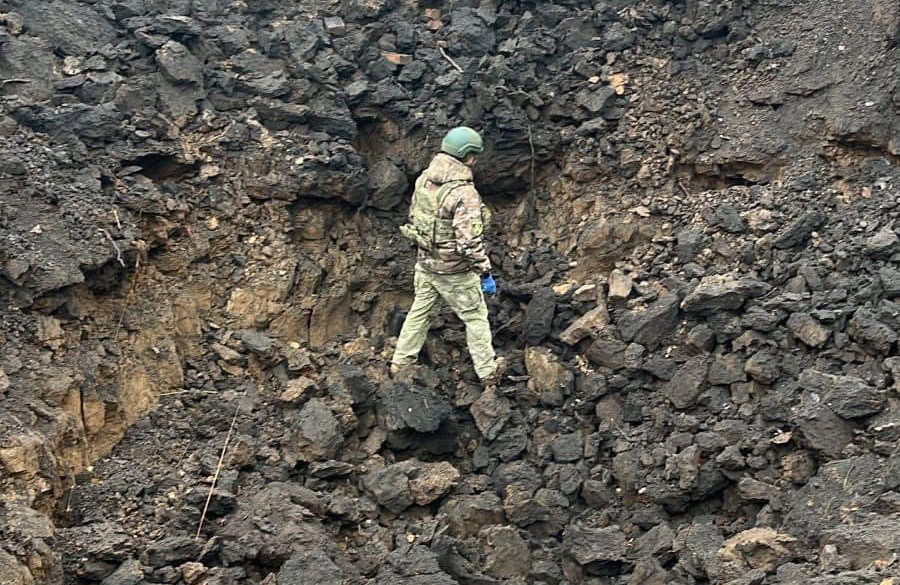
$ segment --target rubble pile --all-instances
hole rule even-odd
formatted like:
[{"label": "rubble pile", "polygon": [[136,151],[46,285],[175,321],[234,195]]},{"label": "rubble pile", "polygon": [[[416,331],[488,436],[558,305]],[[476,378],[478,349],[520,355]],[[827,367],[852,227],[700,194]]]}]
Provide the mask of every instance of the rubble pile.
[{"label": "rubble pile", "polygon": [[[0,0],[0,525],[0,582],[15,585],[487,584],[589,585],[891,585],[900,573],[900,358],[900,166],[900,7],[888,0],[526,2],[465,0],[444,5],[393,0],[219,2],[215,0]],[[497,346],[510,364],[500,388],[483,391],[469,363],[462,324],[445,309],[437,314],[420,365],[392,380],[386,366],[411,296],[413,250],[399,234],[412,185],[447,129],[462,123],[481,129],[489,148],[475,169],[479,188],[496,214],[488,241],[502,294],[489,302]]]}]

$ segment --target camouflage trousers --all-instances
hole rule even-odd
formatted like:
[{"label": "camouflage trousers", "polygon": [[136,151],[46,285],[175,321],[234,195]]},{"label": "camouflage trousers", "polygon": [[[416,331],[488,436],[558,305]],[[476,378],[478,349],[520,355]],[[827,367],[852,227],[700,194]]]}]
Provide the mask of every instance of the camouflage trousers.
[{"label": "camouflage trousers", "polygon": [[492,336],[488,319],[488,311],[478,274],[474,272],[454,274],[437,274],[426,271],[416,266],[414,279],[415,299],[400,332],[392,362],[397,367],[414,364],[426,339],[430,323],[430,312],[441,297],[465,324],[468,348],[477,374],[481,380],[493,373],[495,368],[495,354],[492,344]]}]

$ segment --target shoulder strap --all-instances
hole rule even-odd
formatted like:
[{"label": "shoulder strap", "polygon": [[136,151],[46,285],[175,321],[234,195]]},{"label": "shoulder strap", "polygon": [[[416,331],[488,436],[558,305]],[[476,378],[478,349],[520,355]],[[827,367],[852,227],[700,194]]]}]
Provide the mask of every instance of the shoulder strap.
[{"label": "shoulder strap", "polygon": [[443,184],[439,190],[437,200],[437,207],[436,212],[439,214],[447,197],[455,189],[466,184],[470,184],[473,182],[466,180],[454,180]]}]

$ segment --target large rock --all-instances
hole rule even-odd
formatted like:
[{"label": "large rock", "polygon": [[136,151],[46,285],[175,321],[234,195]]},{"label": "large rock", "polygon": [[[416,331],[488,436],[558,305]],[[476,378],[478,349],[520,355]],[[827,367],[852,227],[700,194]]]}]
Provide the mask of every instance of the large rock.
[{"label": "large rock", "polygon": [[34,585],[34,581],[30,571],[24,566],[17,561],[17,559],[8,553],[2,548],[0,548],[0,583],[11,585]]},{"label": "large rock", "polygon": [[701,231],[693,230],[683,230],[677,234],[677,239],[675,247],[675,252],[679,261],[684,264],[692,262],[708,243],[708,239]]},{"label": "large rock", "polygon": [[145,575],[144,568],[138,560],[130,559],[122,563],[117,570],[103,580],[101,585],[141,585],[145,583],[144,578]]},{"label": "large rock", "polygon": [[583,456],[584,446],[583,435],[578,431],[561,435],[554,440],[551,447],[555,461],[562,463],[579,461]]},{"label": "large rock", "polygon": [[841,419],[828,407],[820,402],[820,398],[809,396],[804,396],[800,404],[791,411],[791,421],[798,430],[809,447],[832,459],[839,457],[844,448],[853,440],[853,429],[848,423]]},{"label": "large rock", "polygon": [[[611,526],[604,528],[595,528],[578,523],[570,525],[565,531],[563,539],[563,548],[579,565],[604,565],[618,567],[625,560],[626,546],[626,536],[618,526]],[[616,572],[605,574],[617,574]]]},{"label": "large rock", "polygon": [[879,275],[885,295],[892,298],[900,296],[900,271],[897,270],[889,266],[884,266],[879,271]]},{"label": "large rock", "polygon": [[493,493],[485,492],[478,494],[452,495],[445,500],[440,507],[440,511],[448,524],[448,533],[454,537],[465,538],[477,534],[483,527],[505,523],[505,517],[499,497]]},{"label": "large rock", "polygon": [[718,355],[711,364],[708,373],[708,380],[711,385],[729,385],[733,383],[746,381],[747,377],[745,369],[745,362],[736,354]]},{"label": "large rock", "polygon": [[340,424],[326,403],[317,398],[312,398],[306,404],[300,413],[294,433],[285,449],[300,461],[310,462],[315,461],[322,461],[335,458],[343,441]]},{"label": "large rock", "polygon": [[664,393],[677,409],[686,409],[693,405],[705,386],[708,369],[708,362],[705,357],[697,356],[684,363],[678,370],[673,378],[664,386]]},{"label": "large rock", "polygon": [[861,307],[854,314],[848,324],[847,331],[851,338],[868,351],[876,355],[887,355],[898,338],[897,333],[887,325],[877,319],[876,315],[871,310]]},{"label": "large rock", "polygon": [[526,527],[538,524],[533,530],[552,535],[558,534],[565,526],[569,519],[569,500],[558,490],[542,488],[535,491],[530,487],[514,484],[507,487],[503,504],[503,508],[509,521],[520,527]]},{"label": "large rock", "polygon": [[741,324],[745,327],[764,332],[770,332],[775,330],[784,318],[785,314],[783,310],[766,310],[759,306],[750,306],[741,317]]},{"label": "large rock", "polygon": [[[860,501],[861,494],[866,501],[872,502],[888,489],[896,489],[900,484],[900,460],[895,457],[893,471],[890,462],[871,452],[861,456],[824,463],[818,468],[818,472],[798,490],[788,492],[783,524],[781,529],[818,547],[820,538],[824,532],[847,522],[848,503]],[[847,527],[855,527],[855,521]]]},{"label": "large rock", "polygon": [[45,438],[40,434],[33,432],[5,436],[0,444],[0,463],[8,474],[23,474],[27,476],[34,476],[40,468],[40,459],[44,448]]},{"label": "large rock", "polygon": [[805,369],[799,377],[799,383],[801,387],[810,392],[814,392],[821,396],[824,403],[840,417],[846,419],[852,419],[870,416],[882,411],[885,406],[886,398],[883,392],[871,386],[861,379],[856,377],[831,375],[811,369]]},{"label": "large rock", "polygon": [[272,357],[275,351],[275,344],[273,339],[260,331],[251,329],[246,329],[238,331],[238,336],[246,349],[262,358],[268,358]]},{"label": "large rock", "polygon": [[232,58],[233,71],[237,74],[234,81],[235,87],[250,94],[272,98],[278,98],[290,92],[291,88],[290,80],[285,71],[285,64],[279,60],[267,58],[251,47]]},{"label": "large rock", "polygon": [[610,332],[605,332],[598,336],[590,347],[586,350],[585,354],[591,362],[599,366],[614,369],[621,368],[624,364],[624,353],[627,346],[625,343],[618,339]]},{"label": "large rock", "polygon": [[889,228],[885,228],[875,234],[865,241],[864,248],[864,252],[870,256],[879,257],[885,257],[889,256],[895,252],[900,244],[900,239],[894,231]]},{"label": "large rock", "polygon": [[751,477],[744,477],[738,483],[738,494],[742,500],[760,502],[771,502],[777,500],[780,493],[777,487],[755,479]]},{"label": "large rock", "polygon": [[310,126],[315,130],[328,133],[349,140],[356,136],[358,128],[349,108],[341,96],[336,94],[321,94],[310,102],[311,112],[309,118]]},{"label": "large rock", "polygon": [[363,480],[363,485],[376,499],[379,503],[395,513],[400,513],[414,503],[423,506],[430,504],[446,495],[456,484],[460,476],[459,471],[447,462],[431,463],[424,463],[416,459],[411,459],[368,473]]},{"label": "large rock", "polygon": [[526,309],[524,329],[524,337],[527,345],[534,346],[539,344],[550,335],[557,303],[555,294],[551,288],[542,288],[535,292]]},{"label": "large rock", "polygon": [[686,311],[702,314],[709,314],[724,310],[732,310],[740,308],[750,298],[757,297],[769,291],[771,286],[763,282],[750,278],[738,278],[728,275],[716,275],[703,278],[700,283],[684,300],[680,307]]},{"label": "large rock", "polygon": [[838,553],[849,558],[852,569],[859,569],[865,568],[877,561],[887,561],[894,557],[900,549],[900,518],[895,514],[892,518],[873,514],[864,520],[845,525],[838,526],[822,533],[821,543],[824,545],[831,544],[837,547]]},{"label": "large rock", "polygon": [[284,130],[304,122],[309,118],[310,108],[302,104],[288,104],[276,99],[270,99],[258,96],[248,101],[248,105],[253,107],[266,127],[274,131]]},{"label": "large rock", "polygon": [[396,464],[369,473],[363,479],[363,485],[367,491],[373,495],[378,503],[392,512],[399,514],[414,503],[409,484],[407,469],[400,465]]},{"label": "large rock", "polygon": [[203,87],[203,64],[183,45],[175,41],[169,41],[157,50],[156,59],[161,71],[170,82],[177,84],[190,84]]},{"label": "large rock", "polygon": [[480,55],[492,54],[496,40],[496,35],[494,31],[474,8],[462,7],[451,10],[451,22],[447,29],[448,44],[457,51],[461,51],[467,54]]},{"label": "large rock", "polygon": [[[294,482],[286,483],[270,481],[256,491],[250,490],[240,493],[238,512],[223,517],[224,526],[216,530],[223,540],[233,542],[251,542],[260,555],[260,560],[279,564],[287,560],[297,551],[315,547],[327,538],[318,518],[325,517],[327,507],[319,494]],[[185,560],[194,561],[201,555],[204,543],[200,541],[200,550]],[[374,511],[373,503],[365,499],[367,508]]]},{"label": "large rock", "polygon": [[29,34],[46,39],[51,39],[60,52],[66,55],[84,55],[97,51],[106,44],[115,42],[117,35],[116,27],[92,6],[80,3],[74,3],[63,0],[51,0],[38,2],[23,2],[19,8],[24,18]]},{"label": "large rock", "polygon": [[141,558],[143,564],[153,568],[157,568],[169,565],[176,565],[184,562],[196,560],[200,555],[203,549],[203,542],[187,536],[173,536],[150,544],[144,552]]},{"label": "large rock", "polygon": [[525,362],[526,370],[530,378],[528,384],[529,389],[538,394],[540,401],[546,405],[558,406],[562,404],[564,395],[570,391],[574,382],[574,376],[559,360],[550,350],[543,348],[528,348],[525,353]]},{"label": "large rock", "polygon": [[753,569],[762,569],[769,572],[774,571],[779,566],[792,560],[797,556],[796,547],[797,539],[788,534],[780,533],[771,528],[759,527],[744,531],[725,541],[718,553],[719,557],[724,561],[732,564],[735,570],[742,571]]},{"label": "large rock", "polygon": [[[47,515],[24,504],[25,497],[22,504],[15,503],[16,497],[5,496],[0,503],[0,542],[14,545],[8,551],[16,554],[28,570],[28,574],[22,573],[17,566],[16,559],[7,557],[0,558],[0,578],[5,577],[4,572],[8,572],[12,579],[24,578],[28,584],[32,578],[35,585],[63,583],[63,569],[60,557],[50,546],[57,533],[52,521]],[[0,471],[0,477],[9,478]],[[0,544],[0,551],[4,550]],[[39,483],[30,483],[34,486]]]},{"label": "large rock", "polygon": [[655,349],[666,335],[670,333],[678,325],[679,298],[677,294],[668,294],[659,299],[651,306],[645,310],[625,312],[616,325],[624,341],[629,342],[633,341],[645,346],[650,350]]},{"label": "large rock", "polygon": [[343,572],[329,557],[326,553],[319,549],[306,549],[294,553],[282,566],[277,575],[278,584],[307,583],[315,583],[319,585],[340,585],[344,584]]},{"label": "large rock", "polygon": [[[457,581],[444,572],[439,565],[437,555],[426,547],[418,544],[399,546],[389,554],[378,570],[374,585],[458,585]],[[373,0],[366,0],[371,4]]]},{"label": "large rock", "polygon": [[485,545],[484,573],[501,580],[510,579],[524,579],[531,569],[532,563],[531,553],[528,544],[519,534],[518,530],[509,526],[491,526],[482,530],[478,535]]},{"label": "large rock", "polygon": [[580,317],[571,324],[560,336],[560,340],[569,345],[574,345],[586,338],[590,336],[596,338],[609,324],[609,316],[606,303],[601,301],[596,307]]},{"label": "large rock", "polygon": [[369,169],[369,186],[370,192],[369,204],[378,209],[386,211],[393,209],[402,201],[409,187],[409,182],[405,174],[399,167],[389,160],[384,159],[377,162]]},{"label": "large rock", "polygon": [[732,204],[728,202],[724,202],[714,209],[706,211],[704,216],[712,227],[720,227],[730,233],[738,234],[746,232],[746,224],[736,207]]},{"label": "large rock", "polygon": [[460,472],[448,462],[428,463],[421,463],[411,459],[409,475],[410,479],[410,489],[415,503],[422,506],[428,505],[443,497],[455,486],[460,477]]},{"label": "large rock", "polygon": [[827,340],[830,335],[830,331],[820,324],[817,320],[807,313],[793,313],[787,321],[787,326],[792,335],[808,346],[814,348],[821,347]]},{"label": "large rock", "polygon": [[[3,75],[9,79],[27,79],[31,81],[19,85],[18,95],[31,101],[42,101],[51,97],[55,91],[54,82],[59,76],[58,70],[59,66],[51,44],[53,37],[42,39],[26,36],[9,38],[5,43],[0,40],[3,50]],[[20,163],[6,164],[6,172],[12,171],[25,170],[25,166]],[[83,79],[82,76],[75,79]]]},{"label": "large rock", "polygon": [[775,240],[774,246],[779,249],[785,249],[793,247],[805,242],[808,237],[818,228],[825,223],[826,218],[824,214],[821,210],[816,209],[809,211],[791,223]]},{"label": "large rock", "polygon": [[609,279],[609,298],[627,299],[630,295],[633,287],[633,282],[631,278],[618,269],[614,269],[610,274]]},{"label": "large rock", "polygon": [[671,527],[664,523],[657,524],[636,539],[634,552],[636,557],[656,557],[665,561],[670,559],[672,554],[672,547],[675,534]]},{"label": "large rock", "polygon": [[667,585],[669,582],[668,573],[660,564],[656,559],[641,559],[635,566],[627,585]]},{"label": "large rock", "polygon": [[431,388],[403,383],[395,383],[392,388],[379,399],[379,410],[385,428],[390,431],[397,431],[409,428],[422,433],[435,432],[452,412],[452,407],[443,394]]},{"label": "large rock", "polygon": [[576,94],[575,99],[576,103],[592,114],[597,114],[601,112],[606,108],[610,106],[616,95],[615,89],[610,86],[602,86],[595,90],[591,88],[586,88]]},{"label": "large rock", "polygon": [[481,395],[470,407],[470,412],[480,432],[490,441],[495,440],[511,416],[511,402],[499,393],[492,387],[484,391]]},{"label": "large rock", "polygon": [[780,365],[781,358],[777,352],[767,348],[757,352],[750,357],[745,363],[745,371],[756,381],[762,384],[772,384],[778,379],[781,370]]},{"label": "large rock", "polygon": [[637,226],[632,223],[624,223],[620,221],[609,219],[604,217],[589,224],[582,231],[578,241],[578,247],[580,252],[594,260],[606,259],[619,253],[631,243],[637,232]]},{"label": "large rock", "polygon": [[718,552],[724,541],[718,527],[709,522],[695,521],[689,525],[683,526],[676,536],[673,543],[673,549],[681,559],[680,564],[689,568],[691,573],[704,576],[711,582],[718,583],[722,562],[718,556]]},{"label": "large rock", "polygon": [[523,425],[507,426],[496,438],[491,445],[491,452],[503,461],[511,461],[516,459],[527,449],[529,442],[529,430]]}]

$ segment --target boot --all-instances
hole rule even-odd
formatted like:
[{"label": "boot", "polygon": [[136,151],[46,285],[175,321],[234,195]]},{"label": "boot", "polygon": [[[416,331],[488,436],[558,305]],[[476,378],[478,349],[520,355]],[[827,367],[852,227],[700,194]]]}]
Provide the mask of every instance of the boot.
[{"label": "boot", "polygon": [[481,380],[482,385],[485,389],[492,388],[496,389],[501,381],[507,365],[506,358],[500,357],[495,359],[495,367],[493,372]]},{"label": "boot", "polygon": [[[391,379],[396,379],[401,376],[408,375],[413,372],[413,366],[416,364],[398,365],[391,362],[389,372]],[[399,380],[402,381],[408,381],[406,380]]]}]

